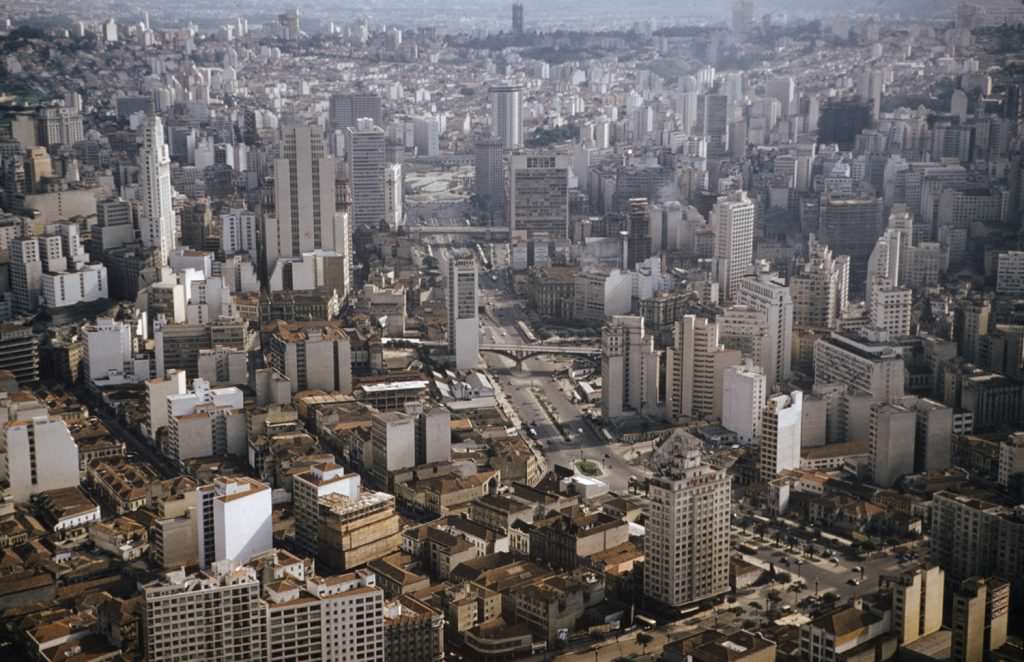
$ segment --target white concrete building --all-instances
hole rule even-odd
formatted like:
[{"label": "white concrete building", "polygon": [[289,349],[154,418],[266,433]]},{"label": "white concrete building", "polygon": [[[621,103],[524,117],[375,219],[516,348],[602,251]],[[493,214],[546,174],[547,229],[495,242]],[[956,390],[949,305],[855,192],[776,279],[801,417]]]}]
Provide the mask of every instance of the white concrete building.
[{"label": "white concrete building", "polygon": [[620,416],[627,410],[638,413],[653,414],[659,410],[660,400],[658,387],[660,354],[654,347],[654,337],[645,334],[643,317],[628,315],[613,315],[603,329],[601,361],[602,388],[601,393],[602,417],[613,418]]},{"label": "white concrete building", "polygon": [[567,238],[569,229],[569,184],[570,160],[568,155],[551,153],[520,153],[511,155],[509,162],[508,219],[512,231],[525,231],[530,235],[537,233],[546,233],[552,238]]},{"label": "white concrete building", "polygon": [[[271,490],[269,486],[247,477],[219,477],[214,480],[214,491],[213,504],[215,561],[248,562],[253,556],[273,548],[272,505]],[[203,518],[197,518],[198,534],[204,536]],[[204,547],[204,540],[200,537],[200,550]]]},{"label": "white concrete building", "polygon": [[755,277],[741,278],[733,295],[735,302],[765,313],[767,340],[761,347],[761,355],[754,361],[764,369],[768,391],[774,390],[776,385],[790,379],[792,371],[791,367],[793,320],[793,304],[789,289],[779,277],[773,274],[763,273]]},{"label": "white concrete building", "polygon": [[248,385],[249,381],[248,368],[248,352],[242,349],[219,346],[214,348],[199,350],[198,363],[198,377],[214,386],[239,386]]},{"label": "white concrete building", "polygon": [[309,556],[315,556],[318,551],[318,540],[320,528],[320,498],[329,494],[340,494],[353,499],[358,498],[361,487],[361,480],[359,474],[345,472],[343,467],[333,464],[319,464],[311,467],[305,472],[292,477],[292,501],[295,520],[295,538],[297,547]]},{"label": "white concrete building", "polygon": [[258,256],[257,230],[258,226],[256,213],[245,209],[230,209],[229,212],[221,215],[221,248],[225,256],[230,256],[243,253],[255,258]]},{"label": "white concrete building", "polygon": [[1000,449],[998,467],[998,483],[1005,488],[1008,487],[1011,479],[1014,475],[1024,473],[1024,432],[1014,432],[1000,444]]},{"label": "white concrete building", "polygon": [[905,336],[910,335],[913,313],[913,293],[911,289],[900,287],[881,287],[876,283],[872,290],[872,297],[869,312],[870,328],[882,330],[893,336]]},{"label": "white concrete building", "polygon": [[133,345],[131,329],[128,324],[108,318],[97,318],[96,323],[83,327],[85,373],[90,382],[121,383],[133,380],[132,367],[132,349]]},{"label": "white concrete building", "polygon": [[386,218],[386,178],[385,133],[371,118],[356,118],[356,125],[346,129],[346,163],[349,174],[352,198],[352,222],[355,226],[368,225],[376,229]]},{"label": "white concrete building", "polygon": [[753,444],[760,437],[763,411],[765,406],[766,394],[766,379],[761,369],[748,360],[742,365],[733,366],[726,369],[723,377],[722,422],[723,427],[737,434],[740,443],[747,445]]},{"label": "white concrete building", "polygon": [[684,418],[717,418],[721,417],[723,384],[725,369],[742,363],[742,353],[737,350],[727,350],[719,342],[719,328],[717,322],[687,314],[682,320],[675,323],[673,334],[673,347],[666,351],[666,405],[667,415],[672,421]]},{"label": "white concrete building", "polygon": [[168,411],[167,402],[169,396],[185,394],[187,389],[187,374],[185,370],[168,370],[166,376],[146,380],[148,415],[148,437],[155,439],[159,429],[168,425]]},{"label": "white concrete building", "polygon": [[829,247],[816,241],[812,236],[809,241],[809,257],[799,273],[792,276],[789,283],[793,305],[793,322],[795,326],[805,328],[834,328],[847,312],[849,291],[849,258],[845,256],[834,257]]},{"label": "white concrete building", "polygon": [[814,364],[815,384],[842,384],[853,390],[868,393],[873,402],[890,402],[904,396],[905,370],[902,351],[897,347],[864,337],[833,333],[827,337],[817,340],[814,345]]},{"label": "white concrete building", "polygon": [[402,164],[387,164],[384,171],[384,188],[385,202],[384,219],[390,229],[395,230],[404,225],[404,181]]},{"label": "white concrete building", "polygon": [[47,308],[58,308],[105,299],[109,297],[109,284],[106,265],[98,263],[94,264],[81,265],[77,271],[52,273],[48,272],[42,274],[41,281],[44,304]]},{"label": "white concrete building", "polygon": [[168,433],[163,453],[173,460],[180,462],[190,458],[217,455],[228,455],[245,456],[247,452],[247,427],[242,391],[236,387],[211,388],[209,383],[200,378],[192,381],[192,391],[168,396],[166,400]]},{"label": "white concrete building", "polygon": [[719,285],[721,295],[725,301],[732,301],[737,294],[740,279],[750,273],[753,257],[753,246],[755,215],[755,206],[744,191],[735,191],[719,198],[712,209],[710,221],[715,235],[713,270]]},{"label": "white concrete building", "polygon": [[761,434],[759,446],[759,459],[761,480],[770,481],[777,477],[782,471],[799,469],[800,462],[803,392],[794,390],[790,395],[781,394],[770,397],[763,411],[761,422]]},{"label": "white concrete building", "polygon": [[451,255],[449,259],[446,287],[448,318],[448,337],[449,353],[455,357],[455,367],[460,370],[469,370],[477,368],[480,360],[479,351],[480,338],[478,278],[476,261],[472,254],[467,252],[460,252]]},{"label": "white concrete building", "polygon": [[491,125],[492,135],[502,140],[503,148],[508,151],[523,147],[523,131],[521,90],[519,86],[507,84],[492,85],[489,90],[491,105]]},{"label": "white concrete building", "polygon": [[15,503],[27,503],[32,496],[46,491],[79,486],[79,450],[66,424],[60,417],[34,416],[29,420],[13,420],[0,430],[0,437],[6,450],[4,472],[9,483],[8,493]]},{"label": "white concrete building", "polygon": [[371,471],[376,481],[382,486],[388,486],[388,476],[389,472],[416,466],[416,418],[401,412],[382,412],[372,415],[370,436],[372,449]]},{"label": "white concrete building", "polygon": [[329,392],[352,393],[352,358],[351,341],[347,333],[335,322],[299,322],[293,323],[279,322],[278,327],[270,337],[268,354],[270,366],[289,379],[293,393],[309,389],[319,389]]},{"label": "white concrete building", "polygon": [[176,218],[173,207],[169,151],[165,140],[162,120],[157,114],[147,115],[142,130],[142,146],[139,151],[138,162],[140,170],[139,205],[138,212],[140,236],[144,246],[157,249],[158,266],[166,265],[170,254],[176,246]]}]

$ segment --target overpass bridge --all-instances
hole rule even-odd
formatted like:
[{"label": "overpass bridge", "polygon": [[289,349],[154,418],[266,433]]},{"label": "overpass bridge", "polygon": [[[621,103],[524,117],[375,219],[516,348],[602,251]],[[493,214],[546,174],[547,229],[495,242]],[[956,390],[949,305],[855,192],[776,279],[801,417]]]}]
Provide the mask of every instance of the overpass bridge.
[{"label": "overpass bridge", "polygon": [[[523,360],[542,355],[562,355],[582,357],[594,360],[600,357],[601,351],[599,347],[545,344],[507,343],[481,343],[478,351],[502,355],[512,359],[516,362],[517,369],[521,369]],[[416,346],[434,349],[447,349],[448,345],[446,341],[424,341],[413,339],[391,338],[384,338],[385,344],[392,343],[406,343]]]},{"label": "overpass bridge", "polygon": [[411,235],[451,235],[493,237],[508,237],[510,226],[472,226],[456,225],[452,226],[430,225],[410,225],[402,228]]}]

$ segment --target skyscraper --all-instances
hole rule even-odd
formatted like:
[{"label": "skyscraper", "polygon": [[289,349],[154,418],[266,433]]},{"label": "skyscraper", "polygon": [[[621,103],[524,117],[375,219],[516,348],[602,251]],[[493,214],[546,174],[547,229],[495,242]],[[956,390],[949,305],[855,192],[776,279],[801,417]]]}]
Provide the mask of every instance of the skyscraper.
[{"label": "skyscraper", "polygon": [[679,607],[720,595],[729,590],[729,578],[731,491],[729,474],[702,462],[699,444],[696,439],[687,436],[670,440],[658,451],[666,454],[649,485],[648,494],[650,505],[647,511],[645,545],[644,596],[670,607]]},{"label": "skyscraper", "polygon": [[724,94],[705,94],[698,97],[698,121],[703,134],[707,139],[707,158],[722,158],[728,153],[729,143],[729,97]]},{"label": "skyscraper", "polygon": [[329,125],[332,130],[343,130],[354,127],[360,118],[369,118],[375,124],[379,126],[383,125],[382,101],[378,95],[366,93],[344,93],[331,95],[329,103]]},{"label": "skyscraper", "polygon": [[789,284],[793,306],[793,326],[804,328],[835,328],[838,322],[845,314],[848,305],[849,277],[849,259],[845,256],[834,257],[828,246],[818,242],[812,236],[809,241],[809,256],[800,273],[791,276]]},{"label": "skyscraper", "polygon": [[802,412],[802,391],[794,391],[789,395],[781,394],[770,397],[762,412],[759,461],[761,481],[772,481],[780,472],[800,468],[800,460]]},{"label": "skyscraper", "polygon": [[306,126],[293,126],[284,129],[278,156],[274,161],[274,214],[264,214],[264,264],[268,278],[280,259],[300,258],[307,253],[320,250],[338,253],[345,261],[347,271],[350,267],[350,228],[348,216],[336,208],[336,159],[327,155],[319,128]]},{"label": "skyscraper", "polygon": [[635,269],[636,265],[650,257],[652,253],[651,231],[651,223],[648,198],[629,198],[627,209],[628,244],[627,267],[631,270]]},{"label": "skyscraper", "polygon": [[144,246],[156,249],[158,266],[166,265],[170,254],[176,246],[176,222],[172,202],[169,150],[165,141],[162,121],[158,115],[151,114],[146,116],[142,129],[143,143],[138,155],[140,188],[139,225],[141,240]]},{"label": "skyscraper", "polygon": [[359,118],[355,126],[346,129],[347,159],[352,199],[352,220],[354,227],[369,225],[376,228],[386,216],[385,191],[385,172],[386,164],[384,131],[370,120],[365,118]]},{"label": "skyscraper", "polygon": [[448,331],[449,350],[455,358],[456,369],[469,370],[477,368],[479,361],[479,347],[478,278],[476,261],[471,253],[464,251],[451,254],[449,261],[447,285]]},{"label": "skyscraper", "polygon": [[511,230],[525,230],[531,233],[543,232],[558,238],[568,237],[569,211],[568,186],[569,166],[568,157],[560,154],[516,154],[511,157],[510,178],[509,218]]},{"label": "skyscraper", "polygon": [[506,203],[505,179],[503,157],[503,142],[498,138],[485,137],[476,141],[474,147],[475,181],[475,192],[481,209],[490,214],[494,220],[503,220]]},{"label": "skyscraper", "polygon": [[666,354],[666,401],[668,417],[672,419],[720,417],[721,413],[721,393],[725,370],[742,362],[742,353],[737,350],[726,350],[719,342],[719,327],[717,322],[692,315],[685,315],[681,321],[674,322],[673,347]]},{"label": "skyscraper", "polygon": [[512,6],[512,33],[518,35],[523,34],[524,30],[524,8],[522,3],[514,3]]},{"label": "skyscraper", "polygon": [[404,181],[402,163],[390,163],[385,166],[385,221],[390,229],[394,230],[400,227],[404,221]]},{"label": "skyscraper", "polygon": [[504,149],[517,149],[523,146],[522,104],[520,87],[512,84],[498,84],[490,87],[492,128],[492,134],[496,137],[501,139]]},{"label": "skyscraper", "polygon": [[791,375],[791,368],[793,313],[793,305],[789,289],[778,277],[772,274],[762,273],[757,276],[747,277],[740,280],[735,299],[738,304],[747,306],[764,314],[767,334],[766,342],[762,343],[760,355],[757,359],[765,374],[768,392],[772,391],[776,385],[787,380]]},{"label": "skyscraper", "polygon": [[881,198],[868,195],[838,195],[828,194],[822,197],[820,212],[820,224],[821,238],[831,249],[834,254],[845,255],[850,258],[850,277],[851,291],[863,292],[863,287],[866,282],[868,260],[883,227],[883,204]]},{"label": "skyscraper", "polygon": [[724,372],[723,386],[722,426],[737,434],[741,443],[751,444],[760,437],[763,411],[766,398],[766,383],[763,371],[748,360],[746,364],[730,367]]},{"label": "skyscraper", "polygon": [[625,409],[645,414],[655,413],[659,405],[658,388],[660,354],[654,350],[654,337],[645,333],[643,317],[630,315],[613,315],[602,330],[602,415],[608,418],[620,417]]},{"label": "skyscraper", "polygon": [[732,10],[732,29],[735,34],[739,36],[745,36],[752,29],[754,9],[752,0],[736,0],[733,5]]},{"label": "skyscraper", "polygon": [[755,211],[753,203],[744,191],[735,191],[727,195],[719,197],[711,213],[711,223],[715,234],[714,257],[714,268],[722,298],[732,302],[738,290],[740,279],[750,272],[753,256],[753,242]]}]

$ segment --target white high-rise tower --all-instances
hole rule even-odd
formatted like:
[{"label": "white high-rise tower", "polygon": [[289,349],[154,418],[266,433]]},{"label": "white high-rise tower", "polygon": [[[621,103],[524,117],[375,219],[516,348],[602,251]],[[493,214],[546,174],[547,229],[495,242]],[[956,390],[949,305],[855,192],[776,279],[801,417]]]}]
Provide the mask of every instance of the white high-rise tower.
[{"label": "white high-rise tower", "polygon": [[455,358],[456,369],[468,370],[477,368],[479,363],[479,342],[478,281],[476,261],[472,254],[467,252],[457,252],[450,257],[448,272],[447,293],[449,350]]},{"label": "white high-rise tower", "polygon": [[744,191],[735,191],[727,195],[719,197],[711,212],[712,226],[715,234],[714,257],[714,267],[720,290],[720,294],[725,300],[732,301],[738,291],[740,279],[750,272],[753,255],[753,245],[755,210],[753,203]]},{"label": "white high-rise tower", "polygon": [[523,131],[521,105],[521,91],[518,86],[509,84],[491,86],[490,90],[492,113],[492,131],[494,136],[501,139],[505,149],[517,149],[523,147]]},{"label": "white high-rise tower", "polygon": [[164,138],[163,124],[159,116],[153,114],[146,117],[142,130],[143,143],[139,153],[140,181],[140,197],[141,207],[139,217],[141,240],[144,246],[157,249],[159,266],[166,265],[170,254],[176,246],[175,224],[175,216],[172,204],[172,194],[169,150]]}]

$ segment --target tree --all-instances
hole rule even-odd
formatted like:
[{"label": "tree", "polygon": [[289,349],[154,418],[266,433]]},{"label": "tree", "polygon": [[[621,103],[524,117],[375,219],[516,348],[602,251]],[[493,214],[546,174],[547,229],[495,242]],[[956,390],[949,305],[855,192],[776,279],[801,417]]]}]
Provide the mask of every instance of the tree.
[{"label": "tree", "polygon": [[638,644],[642,646],[642,654],[646,655],[646,646],[653,642],[654,638],[653,636],[645,632],[639,632],[636,639]]}]

